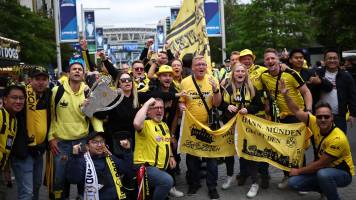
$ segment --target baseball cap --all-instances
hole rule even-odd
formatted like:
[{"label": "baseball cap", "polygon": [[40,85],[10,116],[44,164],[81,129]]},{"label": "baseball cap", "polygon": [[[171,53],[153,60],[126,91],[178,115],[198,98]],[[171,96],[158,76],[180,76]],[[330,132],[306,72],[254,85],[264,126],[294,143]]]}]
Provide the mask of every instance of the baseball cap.
[{"label": "baseball cap", "polygon": [[91,140],[98,136],[102,136],[104,139],[105,133],[103,132],[99,132],[93,131],[89,133],[87,137],[87,141],[88,143],[90,139]]},{"label": "baseball cap", "polygon": [[69,63],[69,67],[70,67],[74,64],[80,64],[84,69],[84,61],[80,55],[74,55],[74,56],[70,58]]},{"label": "baseball cap", "polygon": [[171,67],[168,65],[163,65],[159,67],[159,71],[155,74],[160,75],[162,73],[173,73],[172,67]]},{"label": "baseball cap", "polygon": [[41,75],[49,76],[47,68],[46,68],[42,66],[38,66],[36,67],[31,70],[30,77],[35,77]]},{"label": "baseball cap", "polygon": [[240,58],[244,56],[250,55],[250,57],[251,55],[254,61],[256,57],[251,50],[247,49],[245,49],[241,51],[240,54]]}]

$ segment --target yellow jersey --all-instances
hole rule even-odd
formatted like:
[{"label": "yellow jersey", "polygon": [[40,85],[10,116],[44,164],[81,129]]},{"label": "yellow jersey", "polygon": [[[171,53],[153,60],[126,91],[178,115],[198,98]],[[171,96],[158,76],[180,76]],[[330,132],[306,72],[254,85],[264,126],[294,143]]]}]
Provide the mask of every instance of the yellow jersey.
[{"label": "yellow jersey", "polygon": [[166,123],[162,122],[158,123],[150,119],[144,121],[144,125],[142,131],[136,131],[135,136],[134,162],[134,164],[146,164],[157,167],[161,169],[165,169],[167,168],[170,155],[170,141],[171,137],[170,134],[169,129]]},{"label": "yellow jersey", "polygon": [[[182,91],[186,91],[187,95],[186,97],[181,97],[179,101],[183,103],[185,103],[186,107],[193,115],[197,120],[205,124],[207,124],[208,120],[208,113],[204,106],[203,102],[200,97],[194,84],[192,79],[192,75],[190,75],[182,80],[181,85],[181,89]],[[216,83],[216,85],[219,85],[219,82],[215,78],[210,75],[206,74],[202,80],[197,80],[196,78],[197,85],[199,86],[200,90],[204,97],[209,109],[211,109],[213,105],[212,103],[213,95],[213,90],[211,85],[209,82],[209,77],[212,77]]]},{"label": "yellow jersey", "polygon": [[0,172],[2,168],[3,169],[6,164],[9,157],[12,146],[16,136],[17,130],[17,119],[9,114],[6,110],[5,108],[1,108],[0,111]]},{"label": "yellow jersey", "polygon": [[[300,109],[304,110],[304,100],[299,90],[299,88],[305,84],[303,80],[298,73],[294,70],[288,68],[284,70],[286,71],[281,71],[280,79],[285,81],[286,88],[289,92],[289,95],[294,101],[298,106]],[[267,91],[272,97],[272,99],[275,99],[276,84],[279,76],[272,76],[267,70],[261,74],[261,81]],[[289,109],[286,101],[284,97],[280,92],[279,89],[279,84],[277,87],[278,87],[276,102],[280,112],[280,116],[278,116],[282,119],[289,115],[294,115]]]},{"label": "yellow jersey", "polygon": [[310,113],[308,125],[312,132],[314,136],[315,141],[315,145],[317,149],[317,154],[319,158],[325,153],[335,158],[336,158],[330,165],[329,167],[335,168],[347,171],[350,175],[354,176],[355,174],[354,169],[354,165],[352,157],[348,140],[346,136],[342,130],[336,127],[333,128],[328,135],[324,136],[320,134],[320,130],[316,122],[316,117]]},{"label": "yellow jersey", "polygon": [[261,82],[261,74],[267,70],[267,68],[262,66],[256,65],[253,64],[248,70],[249,76],[250,79],[252,83],[257,90],[262,90],[263,88],[263,86]]}]

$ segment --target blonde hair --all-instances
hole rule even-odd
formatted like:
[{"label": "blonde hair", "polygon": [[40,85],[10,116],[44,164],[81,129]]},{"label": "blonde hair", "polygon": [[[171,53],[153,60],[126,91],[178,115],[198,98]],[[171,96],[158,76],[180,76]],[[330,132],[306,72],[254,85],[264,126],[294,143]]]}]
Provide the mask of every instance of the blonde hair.
[{"label": "blonde hair", "polygon": [[[231,85],[233,92],[233,96],[236,97],[236,81],[234,77],[234,73],[237,67],[242,66],[246,71],[245,79],[244,80],[243,85],[245,86],[244,89],[244,94],[250,93],[251,100],[255,95],[256,93],[253,85],[249,77],[248,69],[242,64],[238,63],[233,66],[232,67],[231,73],[229,78],[229,82],[227,83],[226,88],[230,85]],[[224,87],[225,91],[227,90]]]}]

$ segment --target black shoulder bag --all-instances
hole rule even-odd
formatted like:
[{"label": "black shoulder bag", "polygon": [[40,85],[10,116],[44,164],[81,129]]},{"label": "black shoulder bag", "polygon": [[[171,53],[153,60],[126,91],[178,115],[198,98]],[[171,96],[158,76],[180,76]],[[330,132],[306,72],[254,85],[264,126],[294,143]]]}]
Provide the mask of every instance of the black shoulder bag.
[{"label": "black shoulder bag", "polygon": [[201,99],[204,105],[204,106],[208,113],[208,125],[212,130],[216,130],[220,128],[219,115],[219,113],[216,107],[213,106],[210,110],[201,91],[200,90],[199,86],[198,86],[194,77],[194,75],[192,75],[192,79],[194,84]]}]

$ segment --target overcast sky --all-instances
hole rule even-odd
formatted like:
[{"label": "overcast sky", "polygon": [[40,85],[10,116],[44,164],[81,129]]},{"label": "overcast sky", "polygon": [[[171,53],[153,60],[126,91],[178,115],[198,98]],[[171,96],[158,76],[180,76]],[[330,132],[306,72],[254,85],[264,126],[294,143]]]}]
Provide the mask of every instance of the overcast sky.
[{"label": "overcast sky", "polygon": [[[80,14],[81,4],[83,4],[84,9],[89,8],[110,8],[110,10],[95,10],[96,26],[101,27],[155,27],[159,20],[168,16],[170,16],[170,7],[177,6],[181,5],[182,0],[77,0],[77,12],[79,17],[78,22],[81,28],[81,18]],[[251,0],[242,0],[242,2],[248,2]]]}]

